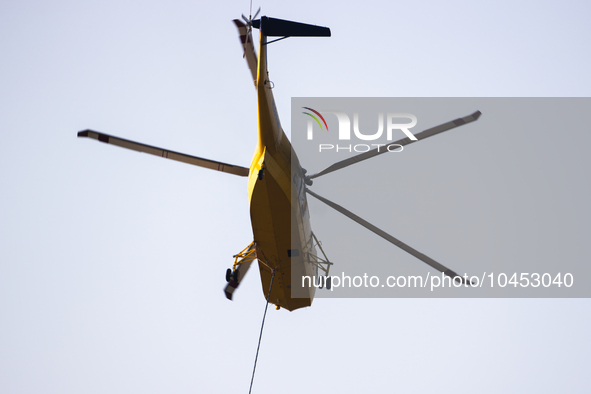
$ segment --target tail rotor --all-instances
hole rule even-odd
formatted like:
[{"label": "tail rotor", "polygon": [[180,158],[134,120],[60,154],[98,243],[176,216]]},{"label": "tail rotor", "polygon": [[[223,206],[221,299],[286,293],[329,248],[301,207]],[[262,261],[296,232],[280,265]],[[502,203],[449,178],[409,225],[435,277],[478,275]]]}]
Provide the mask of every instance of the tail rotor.
[{"label": "tail rotor", "polygon": [[253,22],[259,14],[261,10],[260,6],[253,17],[252,14],[252,2],[251,0],[250,7],[249,18],[246,18],[244,14],[241,14],[241,15],[243,19],[246,23],[247,31],[247,39],[246,43],[250,42],[247,40],[252,40],[252,34]]}]

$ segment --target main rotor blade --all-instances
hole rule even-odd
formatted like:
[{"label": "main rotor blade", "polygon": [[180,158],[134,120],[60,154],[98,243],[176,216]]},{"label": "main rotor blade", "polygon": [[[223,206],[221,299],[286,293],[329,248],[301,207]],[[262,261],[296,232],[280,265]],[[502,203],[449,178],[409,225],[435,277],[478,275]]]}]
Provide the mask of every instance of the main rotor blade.
[{"label": "main rotor blade", "polygon": [[439,271],[452,278],[458,278],[465,284],[471,284],[452,270],[446,267],[429,257],[406,244],[382,230],[337,204],[317,194],[306,188],[306,192],[341,213],[393,244],[424,262]]},{"label": "main rotor blade", "polygon": [[244,167],[237,166],[225,163],[202,158],[172,151],[136,142],[113,136],[91,130],[78,131],[78,137],[85,137],[92,138],[99,141],[136,151],[166,158],[173,160],[232,174],[245,177],[249,175],[249,169]]},{"label": "main rotor blade", "polygon": [[313,179],[367,159],[377,156],[388,151],[388,146],[396,145],[405,146],[440,133],[463,125],[475,121],[480,117],[481,113],[480,111],[476,111],[476,112],[468,116],[461,118],[433,127],[415,135],[418,140],[412,140],[408,137],[375,149],[341,161],[336,163],[317,173],[306,178]]}]

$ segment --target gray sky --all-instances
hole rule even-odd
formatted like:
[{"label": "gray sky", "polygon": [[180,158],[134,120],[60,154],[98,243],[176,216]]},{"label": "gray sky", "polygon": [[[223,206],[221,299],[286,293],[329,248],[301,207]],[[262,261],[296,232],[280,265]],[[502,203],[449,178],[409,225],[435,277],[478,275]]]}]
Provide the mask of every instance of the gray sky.
[{"label": "gray sky", "polygon": [[[129,2],[19,1],[0,4],[0,127],[4,148],[0,160],[0,391],[8,393],[228,392],[248,390],[264,302],[258,273],[251,271],[231,303],[223,297],[224,273],[237,253],[252,241],[245,179],[75,138],[77,131],[88,128],[166,148],[240,165],[249,165],[256,141],[256,97],[231,20],[248,11],[248,2]],[[589,299],[316,299],[312,307],[294,312],[269,310],[253,392],[359,392],[428,392],[585,392],[589,391]],[[284,5],[262,2],[263,15],[329,26],[334,36],[329,39],[287,39],[270,47],[269,66],[281,122],[289,134],[291,96],[496,96],[590,96],[587,2],[426,2],[398,3],[365,1],[350,9],[337,2],[300,1]],[[547,152],[529,151],[523,162],[537,176],[535,164],[549,154],[561,155],[567,164],[556,169],[558,190],[539,197],[558,206],[570,205],[584,217],[588,215],[587,158],[578,157],[584,130],[557,130]],[[471,227],[470,238],[485,248],[504,247],[510,240],[514,254],[529,258],[515,238],[490,241],[478,236],[479,228],[499,234],[525,225],[523,221],[470,221],[470,217],[482,218],[478,206],[470,206],[471,212],[458,216]],[[590,232],[575,216],[560,219],[550,214],[548,220],[529,223],[531,229],[560,226],[573,242],[568,255],[589,262],[585,244]],[[452,244],[459,232],[427,233],[420,241],[426,245]],[[506,195],[501,182],[489,184],[491,202]],[[495,181],[513,167],[499,159]],[[437,203],[421,198],[427,212],[438,212]],[[420,190],[399,197],[402,205],[410,204]],[[430,216],[420,216],[421,223],[430,224]],[[447,193],[471,191],[439,188]],[[558,245],[551,256],[561,259]]]}]

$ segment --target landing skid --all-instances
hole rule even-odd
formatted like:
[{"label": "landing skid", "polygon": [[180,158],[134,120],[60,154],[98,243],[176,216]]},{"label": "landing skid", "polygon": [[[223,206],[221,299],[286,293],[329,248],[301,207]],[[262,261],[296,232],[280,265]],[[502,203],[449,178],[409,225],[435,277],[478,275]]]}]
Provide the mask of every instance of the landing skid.
[{"label": "landing skid", "polygon": [[233,293],[236,289],[250,267],[252,261],[257,259],[254,242],[253,242],[236,255],[233,256],[235,259],[233,267],[226,270],[226,280],[228,283],[224,290],[226,297],[230,300],[232,300]]}]

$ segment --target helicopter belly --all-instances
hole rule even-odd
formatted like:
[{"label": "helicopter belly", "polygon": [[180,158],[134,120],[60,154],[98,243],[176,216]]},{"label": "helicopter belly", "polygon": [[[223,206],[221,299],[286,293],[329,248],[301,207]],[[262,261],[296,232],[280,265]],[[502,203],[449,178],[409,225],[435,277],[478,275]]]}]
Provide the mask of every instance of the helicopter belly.
[{"label": "helicopter belly", "polygon": [[[314,288],[309,289],[303,298],[291,298],[292,264],[297,264],[295,272],[302,275],[313,275],[313,267],[305,261],[308,246],[306,232],[309,232],[308,217],[302,217],[297,199],[291,196],[292,190],[290,180],[290,174],[280,170],[273,158],[265,153],[262,176],[255,175],[256,179],[251,192],[250,205],[251,220],[264,295],[268,296],[272,278],[272,271],[275,270],[269,301],[290,311],[300,308],[310,306],[314,295]],[[294,219],[292,224],[292,213]]]}]

